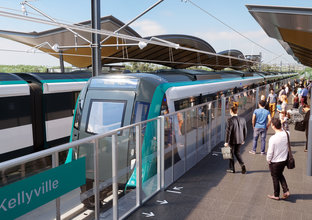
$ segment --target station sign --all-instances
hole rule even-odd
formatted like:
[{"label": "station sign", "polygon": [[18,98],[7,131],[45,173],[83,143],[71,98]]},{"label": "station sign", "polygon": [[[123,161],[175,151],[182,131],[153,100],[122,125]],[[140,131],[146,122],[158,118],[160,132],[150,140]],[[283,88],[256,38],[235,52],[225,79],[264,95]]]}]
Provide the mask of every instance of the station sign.
[{"label": "station sign", "polygon": [[84,184],[86,179],[85,164],[85,157],[71,162],[43,172],[22,180],[0,188],[0,219],[14,219],[27,213],[55,199],[80,186]]}]

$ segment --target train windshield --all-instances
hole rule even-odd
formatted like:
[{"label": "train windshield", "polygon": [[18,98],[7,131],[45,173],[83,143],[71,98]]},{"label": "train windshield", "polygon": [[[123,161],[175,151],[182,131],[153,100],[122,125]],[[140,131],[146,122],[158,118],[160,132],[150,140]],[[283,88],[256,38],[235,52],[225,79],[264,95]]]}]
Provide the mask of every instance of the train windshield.
[{"label": "train windshield", "polygon": [[92,100],[91,107],[89,113],[88,121],[87,126],[87,132],[96,134],[100,133],[104,133],[118,128],[122,127],[125,107],[126,107],[126,101],[104,100]]}]

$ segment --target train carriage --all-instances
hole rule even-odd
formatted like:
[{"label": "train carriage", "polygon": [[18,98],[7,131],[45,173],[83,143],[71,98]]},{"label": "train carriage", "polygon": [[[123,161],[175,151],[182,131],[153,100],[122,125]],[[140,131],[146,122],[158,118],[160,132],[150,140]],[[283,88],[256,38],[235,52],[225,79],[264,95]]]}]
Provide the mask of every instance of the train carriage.
[{"label": "train carriage", "polygon": [[[217,73],[213,72],[190,70],[165,70],[152,73],[120,74],[100,76],[91,78],[87,85],[80,94],[76,110],[75,123],[72,136],[74,140],[81,139],[96,134],[103,133],[134,123],[148,119],[154,118],[164,113],[164,111],[173,112],[199,104],[217,99],[223,94],[228,95],[235,89],[241,91],[252,88],[256,85],[261,85],[265,83],[266,77],[256,73],[228,72],[224,72]],[[152,156],[156,148],[154,138],[155,130],[153,125],[147,125],[144,129],[144,136],[142,150],[143,171],[142,179],[143,183],[156,173],[156,162]],[[133,135],[130,130],[127,130],[118,135],[118,166],[119,170],[126,170],[133,167],[134,153],[135,148],[132,143],[131,139]],[[99,159],[101,170],[99,175],[100,181],[104,181],[108,187],[111,182],[112,171],[111,167],[112,149],[107,146],[111,146],[111,138],[102,138],[99,143],[100,148]],[[85,204],[91,193],[84,194],[91,191],[94,176],[93,169],[93,148],[87,144],[78,148],[78,157],[86,157],[87,165],[87,185],[82,188],[82,199]],[[135,187],[135,172],[125,172],[126,174],[118,180],[121,187]],[[177,135],[179,127],[175,127],[175,138],[177,142],[184,137]],[[183,157],[184,151],[178,149],[176,158]],[[274,81],[283,77],[274,76]],[[288,77],[293,76],[289,73]]]}]

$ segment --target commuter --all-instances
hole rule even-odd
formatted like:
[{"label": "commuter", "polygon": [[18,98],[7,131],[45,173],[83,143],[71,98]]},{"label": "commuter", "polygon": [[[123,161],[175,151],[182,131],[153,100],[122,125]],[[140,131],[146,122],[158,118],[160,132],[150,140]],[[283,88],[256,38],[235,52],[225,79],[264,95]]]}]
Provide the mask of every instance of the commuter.
[{"label": "commuter", "polygon": [[268,195],[268,197],[275,200],[279,200],[280,190],[280,183],[283,190],[283,194],[282,199],[287,199],[290,195],[286,180],[283,174],[284,169],[287,163],[288,151],[288,142],[289,136],[288,132],[282,130],[280,119],[274,118],[272,120],[271,126],[275,133],[274,135],[270,137],[269,141],[269,145],[266,159],[269,164],[270,169],[273,182],[274,195]]},{"label": "commuter", "polygon": [[301,94],[301,98],[300,102],[301,100],[301,105],[304,106],[302,105],[307,104],[307,96],[309,91],[308,90],[305,86],[303,89],[302,87]]},{"label": "commuter", "polygon": [[295,108],[295,109],[299,108],[299,98],[298,94],[295,94],[293,100],[293,108]]},{"label": "commuter", "polygon": [[265,95],[261,95],[260,100],[263,100],[265,103],[265,109],[269,110],[269,103],[267,102],[266,101]]},{"label": "commuter", "polygon": [[[168,117],[169,116],[165,117],[164,126],[165,130],[164,133],[165,139],[164,143],[165,141],[165,146],[171,146],[172,142],[172,121],[170,116]],[[163,115],[165,115],[169,114],[169,112],[167,108],[163,111]]]},{"label": "commuter", "polygon": [[299,97],[299,101],[301,101],[301,96],[302,98],[301,93],[301,92],[303,88],[303,86],[299,86],[297,90],[297,93]]},{"label": "commuter", "polygon": [[282,111],[279,115],[279,119],[280,119],[282,125],[282,129],[285,131],[289,131],[288,121],[289,115],[286,111]]},{"label": "commuter", "polygon": [[232,117],[228,119],[227,124],[225,140],[225,142],[224,146],[227,147],[231,146],[232,159],[229,160],[229,168],[226,172],[235,173],[234,158],[234,154],[236,158],[240,165],[242,170],[242,174],[246,174],[246,168],[240,154],[240,149],[241,145],[245,143],[245,140],[247,136],[247,129],[246,122],[244,118],[237,115],[238,110],[237,106],[233,106],[230,110],[230,113]]},{"label": "commuter", "polygon": [[232,95],[232,97],[233,101],[232,99],[233,103],[233,107],[234,106],[238,107],[239,103],[239,97],[238,93],[237,95],[238,91],[237,87],[235,87],[232,92],[233,97]]},{"label": "commuter", "polygon": [[281,105],[282,111],[287,111],[287,99],[286,95],[282,95],[281,99],[282,103]]},{"label": "commuter", "polygon": [[249,153],[254,154],[256,154],[257,143],[259,136],[260,134],[261,136],[261,155],[265,155],[265,146],[266,136],[267,130],[270,124],[271,120],[270,112],[268,110],[264,109],[265,105],[265,103],[264,101],[260,101],[259,104],[259,108],[254,111],[252,118],[252,124],[254,129],[253,140],[253,149],[249,151]]},{"label": "commuter", "polygon": [[282,88],[279,93],[279,97],[277,97],[281,100],[282,99],[282,95],[286,95],[285,86],[282,86]]},{"label": "commuter", "polygon": [[270,95],[269,93],[267,101],[269,104],[269,110],[272,118],[273,118],[275,114],[277,100],[277,96],[274,92],[274,89],[271,89],[270,91]]},{"label": "commuter", "polygon": [[178,132],[179,136],[182,136],[182,126],[184,122],[183,116],[182,113],[178,112],[177,114],[178,124],[179,127]]},{"label": "commuter", "polygon": [[287,83],[285,87],[286,96],[288,97],[289,93],[289,87]]},{"label": "commuter", "polygon": [[283,101],[279,100],[278,99],[276,108],[277,112],[281,113],[280,112],[282,111],[282,102]]},{"label": "commuter", "polygon": [[310,110],[310,106],[306,104],[304,105],[303,106],[303,112],[305,112],[305,116],[303,122],[305,128],[306,140],[306,144],[304,152],[307,152],[308,140],[309,128],[309,124]]}]

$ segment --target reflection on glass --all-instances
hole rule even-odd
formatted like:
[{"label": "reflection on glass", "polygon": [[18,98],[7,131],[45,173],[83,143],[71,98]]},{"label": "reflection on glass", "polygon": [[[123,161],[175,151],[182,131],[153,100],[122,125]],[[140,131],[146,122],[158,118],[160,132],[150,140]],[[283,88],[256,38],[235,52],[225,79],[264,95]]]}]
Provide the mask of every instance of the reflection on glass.
[{"label": "reflection on glass", "polygon": [[125,106],[125,102],[121,102],[99,101],[93,101],[91,105],[87,129],[88,132],[95,133],[104,133],[121,127],[122,126],[122,122],[123,114]]}]

